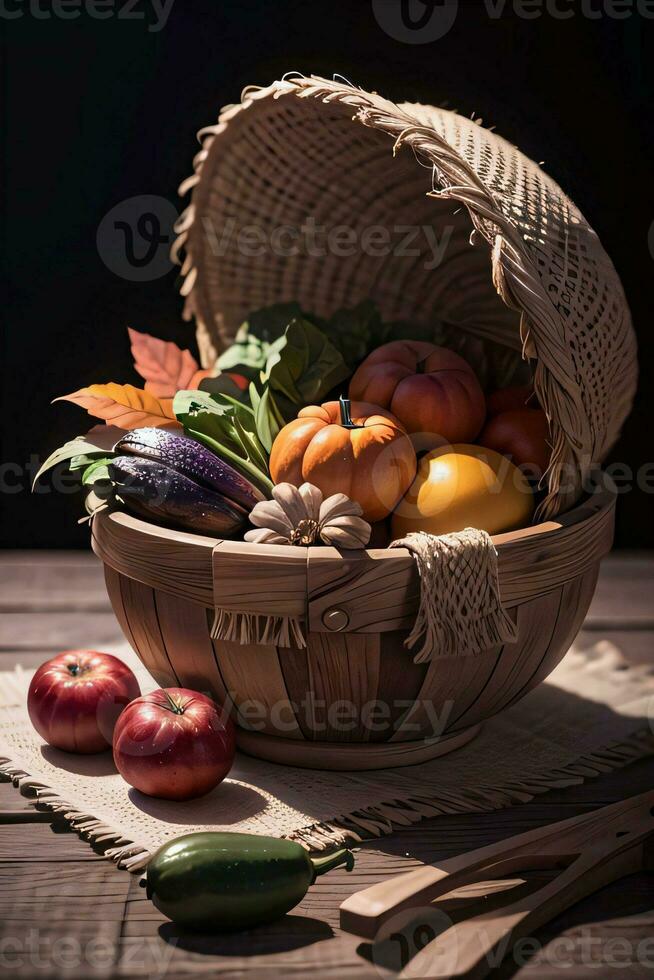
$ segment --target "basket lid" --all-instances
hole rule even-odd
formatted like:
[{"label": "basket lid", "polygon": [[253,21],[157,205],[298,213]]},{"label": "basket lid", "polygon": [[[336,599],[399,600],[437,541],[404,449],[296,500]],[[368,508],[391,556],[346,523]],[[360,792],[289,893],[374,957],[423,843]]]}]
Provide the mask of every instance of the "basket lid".
[{"label": "basket lid", "polygon": [[519,352],[531,363],[536,392],[549,420],[553,449],[543,513],[546,517],[570,506],[579,496],[591,468],[603,461],[632,405],[637,379],[636,344],[628,306],[615,268],[585,218],[555,182],[511,144],[476,121],[433,106],[394,103],[343,82],[293,76],[263,88],[246,88],[241,103],[224,108],[216,124],[199,131],[202,147],[194,162],[194,173],[179,190],[193,195],[178,223],[174,255],[183,254],[185,318],[195,317],[202,363],[208,367],[252,309],[291,299],[319,317],[371,297],[388,320],[410,320],[421,326],[443,319],[465,334]]}]

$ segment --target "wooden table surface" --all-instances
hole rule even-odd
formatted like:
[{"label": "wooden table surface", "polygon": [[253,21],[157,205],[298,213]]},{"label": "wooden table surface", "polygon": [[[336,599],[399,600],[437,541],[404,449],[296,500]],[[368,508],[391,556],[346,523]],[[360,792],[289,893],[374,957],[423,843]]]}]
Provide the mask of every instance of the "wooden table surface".
[{"label": "wooden table surface", "polygon": [[[550,792],[536,801],[494,813],[438,817],[361,847],[354,872],[335,871],[319,879],[300,906],[278,923],[236,936],[204,937],[178,932],[149,902],[137,879],[98,855],[60,820],[35,810],[9,783],[0,783],[0,977],[65,978],[116,977],[181,978],[191,974],[230,978],[251,977],[377,978],[396,975],[384,952],[338,931],[338,908],[345,896],[390,875],[582,812],[651,788],[654,775],[654,760],[645,760],[574,788]],[[0,669],[34,667],[60,649],[85,646],[99,649],[122,638],[105,596],[101,569],[93,556],[80,553],[6,552],[0,560]],[[642,871],[578,904],[537,934],[519,958],[508,956],[493,976],[530,978],[639,977],[654,976],[654,875]],[[654,556],[635,552],[606,560],[595,599],[579,641],[584,646],[606,637],[618,645],[632,662],[654,662]],[[400,956],[399,944],[390,948],[390,956]]]}]

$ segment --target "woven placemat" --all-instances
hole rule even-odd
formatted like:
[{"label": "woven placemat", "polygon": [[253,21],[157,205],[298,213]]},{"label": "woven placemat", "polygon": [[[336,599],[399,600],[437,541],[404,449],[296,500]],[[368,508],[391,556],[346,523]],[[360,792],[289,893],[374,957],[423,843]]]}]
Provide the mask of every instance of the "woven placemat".
[{"label": "woven placemat", "polygon": [[[238,831],[292,837],[314,850],[324,849],[343,842],[354,843],[439,814],[491,811],[529,800],[548,789],[576,784],[654,753],[654,667],[629,667],[616,646],[602,641],[589,651],[571,650],[550,678],[509,710],[487,722],[477,738],[451,755],[412,767],[384,771],[336,773],[284,767],[239,755],[229,778],[205,798],[185,803],[156,800],[131,789],[115,771],[110,752],[95,756],[74,756],[46,746],[29,723],[25,705],[31,673],[20,670],[0,675],[0,770],[37,804],[63,814],[88,841],[102,848],[106,856],[131,871],[141,870],[158,846],[184,833],[202,829]],[[114,647],[112,651],[135,670],[144,692],[157,686],[127,647]]]}]

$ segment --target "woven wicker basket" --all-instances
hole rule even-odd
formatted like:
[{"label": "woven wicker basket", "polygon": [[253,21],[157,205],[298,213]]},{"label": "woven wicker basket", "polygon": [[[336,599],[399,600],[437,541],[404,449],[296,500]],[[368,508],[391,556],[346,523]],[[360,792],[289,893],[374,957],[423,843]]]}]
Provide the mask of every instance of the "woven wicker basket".
[{"label": "woven wicker basket", "polygon": [[[292,78],[244,94],[242,103],[224,109],[216,125],[203,129],[193,177],[182,186],[193,194],[180,223],[176,252],[183,255],[185,316],[195,318],[203,363],[209,366],[251,309],[288,299],[321,316],[371,297],[388,320],[446,321],[453,336],[496,365],[527,358],[539,399],[549,417],[553,449],[547,492],[536,526],[496,537],[502,602],[517,625],[517,640],[471,655],[415,663],[403,643],[416,615],[420,585],[412,556],[402,549],[348,554],[329,548],[268,548],[164,530],[120,513],[99,515],[94,522],[94,548],[104,561],[111,600],[123,630],[159,683],[209,690],[220,699],[230,696],[241,709],[239,739],[242,749],[275,761],[318,767],[352,769],[414,763],[448,751],[472,737],[482,721],[510,705],[546,677],[568,649],[588,610],[601,559],[612,543],[615,490],[594,472],[617,436],[630,407],[636,383],[635,343],[628,309],[616,272],[588,223],[559,187],[519,151],[477,122],[428,105],[395,105],[374,94],[319,78]],[[306,624],[307,649],[288,649],[211,640],[210,623],[216,606],[253,613],[297,616]],[[298,246],[297,232],[310,220],[315,228],[346,226],[355,251]],[[404,248],[362,247],[367,228],[402,230]],[[255,225],[273,247],[246,248],[238,235]],[[439,263],[430,251],[433,241],[447,243]],[[290,248],[278,229],[295,229]],[[381,714],[370,715],[374,702],[387,705]]]}]

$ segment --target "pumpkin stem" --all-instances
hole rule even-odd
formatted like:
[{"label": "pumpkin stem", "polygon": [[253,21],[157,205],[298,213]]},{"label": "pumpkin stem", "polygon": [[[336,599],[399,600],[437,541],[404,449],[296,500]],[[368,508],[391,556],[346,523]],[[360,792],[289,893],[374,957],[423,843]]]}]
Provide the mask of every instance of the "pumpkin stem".
[{"label": "pumpkin stem", "polygon": [[341,395],[339,399],[341,420],[340,424],[347,429],[354,429],[362,427],[357,425],[353,421],[351,415],[351,400],[345,398]]}]

